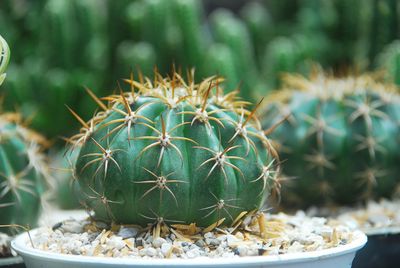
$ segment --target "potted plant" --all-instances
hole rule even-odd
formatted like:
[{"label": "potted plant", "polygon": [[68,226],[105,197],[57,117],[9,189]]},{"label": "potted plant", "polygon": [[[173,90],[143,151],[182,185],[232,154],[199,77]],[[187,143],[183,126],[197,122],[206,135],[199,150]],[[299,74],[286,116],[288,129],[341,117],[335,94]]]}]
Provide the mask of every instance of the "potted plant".
[{"label": "potted plant", "polygon": [[[297,75],[287,75],[284,79],[283,89],[270,97],[264,111],[262,120],[265,128],[285,117],[287,121],[277,128],[271,137],[278,145],[282,158],[286,160],[282,170],[287,179],[282,191],[285,197],[282,203],[286,209],[295,207],[305,209],[311,206],[318,207],[317,213],[336,217],[344,206],[363,207],[370,200],[389,199],[398,193],[400,184],[398,179],[400,154],[398,150],[399,142],[399,110],[400,98],[396,86],[382,82],[371,75],[350,76],[337,78],[316,70],[310,79]],[[363,209],[364,214],[357,219],[372,222],[382,219],[372,228],[367,229],[361,222],[355,225],[367,232],[371,240],[365,250],[369,253],[369,247],[375,248],[374,241],[382,241],[383,236],[392,242],[398,234],[398,230],[393,233],[387,228],[386,222],[395,217],[396,213],[384,215],[387,208],[381,205],[379,215],[369,209]],[[388,259],[386,246],[379,251],[374,251],[375,258],[370,259],[372,254],[364,255],[362,267],[376,267]],[[390,258],[398,260],[398,254],[392,254]],[[347,222],[354,224],[356,217],[351,220],[347,217]],[[391,206],[399,207],[399,203],[394,201]]]},{"label": "potted plant", "polygon": [[72,114],[82,125],[80,132],[69,139],[71,151],[80,150],[74,170],[91,217],[78,221],[65,221],[50,228],[37,229],[18,237],[13,243],[13,248],[23,256],[28,267],[56,266],[93,267],[186,265],[194,265],[200,261],[186,259],[200,257],[223,257],[218,259],[202,259],[202,265],[240,266],[265,265],[287,267],[295,263],[309,267],[337,262],[344,266],[350,263],[355,253],[366,241],[365,235],[342,226],[331,226],[322,218],[306,218],[303,213],[290,218],[284,214],[273,215],[265,214],[262,208],[271,191],[279,192],[279,185],[276,179],[279,169],[279,157],[267,136],[277,125],[263,131],[255,114],[260,103],[252,110],[245,109],[250,104],[237,98],[237,92],[223,93],[222,78],[210,77],[198,84],[194,83],[194,74],[189,72],[186,82],[180,73],[175,73],[164,78],[156,72],[153,80],[139,75],[139,82],[132,78],[124,80],[130,86],[130,90],[102,98],[90,94],[100,109],[88,122],[71,110]]}]

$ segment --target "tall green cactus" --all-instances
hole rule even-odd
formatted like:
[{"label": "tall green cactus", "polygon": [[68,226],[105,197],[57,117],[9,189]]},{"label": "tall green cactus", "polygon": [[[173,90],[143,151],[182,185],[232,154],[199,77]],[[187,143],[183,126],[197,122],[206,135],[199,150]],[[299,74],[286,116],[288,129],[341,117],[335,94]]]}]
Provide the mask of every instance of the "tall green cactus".
[{"label": "tall green cactus", "polygon": [[250,112],[245,109],[246,102],[238,100],[235,93],[224,95],[219,87],[220,79],[211,77],[198,84],[193,83],[193,74],[189,75],[188,82],[184,81],[179,74],[174,73],[171,78],[163,78],[156,73],[154,81],[148,79],[137,82],[132,79],[124,80],[132,86],[131,91],[103,98],[109,101],[109,105],[104,104],[91,94],[103,110],[95,115],[89,122],[85,122],[73,112],[75,116],[83,125],[81,132],[70,139],[74,147],[82,145],[76,165],[76,172],[80,186],[86,195],[87,205],[93,209],[97,218],[118,223],[133,223],[143,225],[157,221],[195,223],[199,226],[207,226],[225,217],[225,224],[230,224],[241,212],[260,209],[275,183],[276,167],[277,162],[275,152],[260,127],[254,111]]},{"label": "tall green cactus", "polygon": [[[9,69],[7,81],[2,89],[8,100],[4,105],[6,109],[12,109],[16,106],[20,107],[20,112],[25,116],[36,114],[31,124],[34,128],[43,130],[46,135],[53,137],[71,131],[70,125],[74,123],[70,118],[64,116],[63,107],[58,103],[67,103],[77,109],[80,113],[85,114],[88,104],[92,105],[89,97],[87,102],[83,87],[100,88],[111,78],[104,75],[108,72],[109,60],[107,53],[109,48],[106,33],[108,20],[106,6],[106,1],[89,0],[79,1],[42,0],[28,5],[35,14],[40,10],[40,19],[24,13],[20,19],[12,17],[14,13],[10,11],[5,20],[10,20],[13,27],[19,22],[26,27],[18,31],[25,31],[23,36],[12,36],[14,40],[12,44],[16,51],[14,60]],[[21,7],[10,2],[10,10],[16,9]],[[8,8],[8,2],[4,1],[5,7]],[[30,48],[24,48],[29,44]]]},{"label": "tall green cactus", "polygon": [[400,98],[393,86],[380,83],[369,76],[334,78],[318,73],[309,80],[300,76],[288,76],[285,80],[285,89],[270,98],[269,104],[265,108],[262,121],[264,126],[269,126],[287,116],[287,121],[276,129],[272,138],[278,145],[282,159],[287,160],[283,166],[283,173],[289,177],[285,197],[286,204],[301,206],[318,205],[330,203],[345,204],[351,204],[371,198],[389,197],[400,189],[399,176],[400,168],[398,164],[400,160],[399,146]]},{"label": "tall green cactus", "polygon": [[322,35],[315,34],[305,35],[298,34],[290,37],[284,37],[276,38],[273,40],[266,46],[263,61],[263,69],[264,75],[267,79],[264,83],[268,83],[271,88],[278,88],[281,76],[289,72],[297,72],[303,74],[308,74],[314,62],[318,61],[322,64],[326,64],[330,48],[329,41]]},{"label": "tall green cactus", "polygon": [[227,10],[221,9],[213,12],[210,19],[214,36],[217,42],[225,44],[231,50],[233,55],[235,55],[234,59],[235,67],[238,71],[236,78],[243,82],[242,89],[242,96],[247,99],[253,99],[255,95],[254,88],[252,88],[255,82],[257,82],[258,76],[254,55],[253,46],[251,42],[250,34],[244,23]]},{"label": "tall green cactus", "polygon": [[370,26],[371,27],[369,39],[370,43],[369,56],[372,60],[381,52],[385,45],[389,44],[392,40],[400,38],[400,3],[395,0],[373,0],[372,13],[372,18]]},{"label": "tall green cactus", "polygon": [[127,70],[139,70],[146,76],[150,76],[153,72],[154,68],[156,65],[156,54],[155,50],[151,44],[144,42],[139,42],[135,43],[131,42],[122,42],[117,49],[117,60],[120,71],[122,73]]}]

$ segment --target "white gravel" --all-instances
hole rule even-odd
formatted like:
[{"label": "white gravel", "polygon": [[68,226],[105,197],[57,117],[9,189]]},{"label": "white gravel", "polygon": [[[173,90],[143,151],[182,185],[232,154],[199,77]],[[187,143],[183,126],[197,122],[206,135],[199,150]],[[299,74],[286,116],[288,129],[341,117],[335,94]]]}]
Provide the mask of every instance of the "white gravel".
[{"label": "white gravel", "polygon": [[338,214],[337,220],[344,223],[349,227],[355,229],[360,229],[368,234],[391,233],[400,233],[400,199],[394,200],[389,200],[383,199],[378,202],[374,201],[369,201],[365,207],[361,208],[347,208],[341,209]]},{"label": "white gravel", "polygon": [[[52,252],[88,256],[134,258],[181,258],[188,259],[200,257],[232,257],[270,255],[311,251],[335,247],[349,243],[353,240],[356,233],[350,227],[340,224],[335,221],[329,222],[324,218],[314,217],[307,217],[304,212],[298,212],[295,216],[290,216],[282,213],[276,214],[259,214],[247,215],[242,218],[241,223],[234,227],[226,228],[216,228],[212,232],[190,225],[175,225],[168,227],[164,225],[159,225],[158,233],[156,228],[143,229],[136,226],[113,226],[107,229],[101,229],[105,227],[89,220],[68,220],[54,226],[54,228],[43,227],[33,236],[33,240],[35,248]],[[31,245],[28,240],[27,245]]]}]

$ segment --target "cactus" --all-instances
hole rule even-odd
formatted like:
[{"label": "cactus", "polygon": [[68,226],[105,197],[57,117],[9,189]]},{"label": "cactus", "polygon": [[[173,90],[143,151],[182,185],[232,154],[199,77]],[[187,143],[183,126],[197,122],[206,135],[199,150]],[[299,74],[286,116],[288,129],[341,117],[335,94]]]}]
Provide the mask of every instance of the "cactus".
[{"label": "cactus", "polygon": [[64,150],[59,151],[61,152],[52,152],[50,159],[52,160],[50,164],[51,167],[54,171],[54,188],[50,195],[51,200],[55,202],[58,206],[60,208],[64,210],[75,209],[81,208],[81,193],[79,185],[76,179],[76,175],[74,172],[73,163],[75,163],[79,153],[79,150],[74,150],[72,154]]},{"label": "cactus", "polygon": [[384,84],[368,75],[354,77],[334,78],[317,71],[309,80],[297,75],[288,76],[284,79],[285,89],[271,96],[262,116],[263,126],[268,126],[286,116],[287,121],[276,129],[272,138],[277,144],[283,160],[287,160],[281,169],[288,180],[285,189],[285,205],[304,206],[327,204],[352,204],[371,198],[391,197],[400,187],[398,178],[400,155],[398,150],[399,141],[400,98],[393,85]]},{"label": "cactus", "polygon": [[72,149],[80,147],[80,152],[75,166],[79,184],[86,197],[86,205],[94,210],[96,218],[109,222],[137,224],[143,225],[163,221],[171,223],[178,222],[190,223],[194,222],[199,226],[207,226],[220,220],[227,224],[231,224],[241,212],[259,209],[277,182],[275,178],[278,163],[275,152],[260,127],[254,111],[250,112],[243,108],[247,103],[237,99],[235,91],[223,96],[220,86],[221,79],[212,77],[204,80],[198,85],[193,82],[194,73],[188,74],[188,82],[184,81],[179,74],[175,73],[170,78],[163,78],[158,74],[154,75],[154,80],[140,78],[140,83],[131,78],[125,80],[131,87],[131,91],[110,96],[101,100],[108,100],[109,105],[105,105],[102,101],[89,92],[101,109],[90,121],[86,122],[71,110],[74,116],[82,123],[83,127],[79,133],[71,138]]},{"label": "cactus", "polygon": [[400,85],[400,40],[395,40],[384,48],[384,50],[378,55],[376,65],[380,68],[385,71],[385,76],[388,81]]},{"label": "cactus", "polygon": [[5,71],[8,65],[10,56],[10,51],[7,43],[0,34],[0,85],[1,85],[6,77],[6,75]]},{"label": "cactus", "polygon": [[265,56],[263,60],[264,64],[263,68],[265,76],[269,79],[264,83],[268,83],[271,88],[275,88],[279,86],[280,78],[284,73],[291,72],[297,72],[303,74],[308,74],[312,66],[312,63],[318,60],[322,64],[327,62],[325,54],[326,55],[330,48],[327,41],[323,36],[316,34],[310,35],[294,35],[290,37],[284,37],[276,38],[268,44],[265,50]]},{"label": "cactus", "polygon": [[381,52],[384,46],[388,44],[395,39],[400,38],[400,30],[399,26],[400,20],[400,3],[395,0],[373,0],[372,12],[371,21],[370,27],[371,27],[369,39],[368,41],[370,42],[369,55],[370,59],[375,59],[376,55]]},{"label": "cactus", "polygon": [[[4,226],[15,224],[32,226],[36,224],[40,209],[41,197],[47,185],[51,180],[49,171],[46,159],[43,153],[43,146],[48,144],[43,137],[24,126],[20,115],[16,113],[2,113],[0,116],[0,213],[0,225]],[[5,75],[5,70],[9,61],[10,52],[7,44],[4,39],[0,35],[0,84],[4,81]],[[13,233],[12,229],[8,228],[4,232]]]},{"label": "cactus", "polygon": [[[93,103],[84,95],[83,86],[99,89],[110,89],[94,92],[98,95],[110,94],[114,81],[131,68],[140,68],[144,74],[152,75],[150,71],[155,63],[162,74],[170,73],[172,64],[183,69],[196,67],[196,82],[208,75],[217,73],[225,76],[228,84],[227,89],[236,89],[240,83],[240,96],[249,99],[257,99],[279,85],[279,75],[288,70],[307,74],[310,60],[318,62],[325,67],[341,73],[355,66],[357,71],[376,67],[376,55],[387,44],[398,38],[398,3],[394,0],[306,0],[292,0],[289,5],[284,1],[250,1],[234,13],[226,9],[219,9],[208,15],[201,2],[196,0],[120,0],[116,1],[100,0],[48,0],[26,1],[4,0],[0,4],[0,32],[6,32],[8,43],[13,47],[14,61],[8,72],[9,79],[2,89],[7,96],[6,110],[18,105],[24,115],[37,114],[32,123],[33,127],[42,130],[45,135],[52,137],[68,133],[73,122],[65,120],[61,102],[70,105],[82,116],[87,117]],[[53,78],[54,73],[61,79]],[[214,57],[219,51],[223,54]]]},{"label": "cactus", "polygon": [[0,225],[14,224],[35,226],[40,211],[41,199],[44,192],[50,181],[50,175],[46,159],[42,151],[43,147],[47,143],[43,137],[23,126],[20,115],[13,113],[4,113],[0,115],[1,132],[0,137],[0,215]]},{"label": "cactus", "polygon": [[240,82],[238,78],[239,69],[238,71],[235,64],[235,58],[230,48],[223,44],[215,44],[209,48],[206,56],[206,60],[208,67],[207,75],[211,75],[215,73],[222,76],[227,78],[224,84],[228,88],[234,88],[239,86]]},{"label": "cactus", "polygon": [[[235,57],[234,59],[235,67],[239,72],[236,79],[243,81],[242,90],[242,96],[247,99],[253,99],[256,94],[252,87],[258,78],[258,74],[255,61],[253,47],[251,40],[250,34],[244,23],[227,10],[220,9],[213,12],[210,19],[212,26],[214,36],[217,42],[222,43],[229,47]],[[229,76],[228,79],[232,79]]]},{"label": "cactus", "polygon": [[267,42],[268,42],[273,38],[274,28],[273,22],[270,14],[265,6],[258,2],[249,1],[243,8],[240,12],[241,17],[249,30],[256,55],[260,55],[264,52],[264,48]]},{"label": "cactus", "polygon": [[[37,115],[32,119],[32,128],[41,129],[45,135],[53,137],[71,131],[70,126],[74,122],[68,118],[62,118],[65,114],[62,104],[67,103],[74,106],[80,113],[84,114],[87,108],[87,103],[92,104],[90,100],[86,101],[83,86],[99,88],[105,84],[109,78],[105,75],[108,71],[108,59],[106,53],[108,49],[108,42],[106,34],[107,26],[106,1],[88,0],[81,1],[77,0],[65,1],[61,0],[41,0],[17,5],[11,1],[4,1],[6,16],[2,19],[11,24],[10,29],[16,28],[17,22],[19,26],[17,33],[4,29],[12,38],[10,44],[15,48],[14,59],[9,69],[7,82],[1,90],[7,97],[8,102],[3,104],[5,109],[13,109],[17,104],[20,108],[20,112],[26,117],[34,113]],[[24,14],[24,5],[29,9],[29,13]],[[16,17],[19,12],[21,17]],[[32,11],[36,16],[31,16]]]},{"label": "cactus", "polygon": [[[24,126],[19,114],[15,113],[2,113],[0,116],[0,213],[0,225],[20,224],[33,226],[36,223],[39,213],[41,197],[46,186],[46,181],[50,181],[50,176],[45,157],[42,152],[42,146],[47,143],[44,138]],[[4,72],[8,64],[10,52],[5,40],[0,36],[0,77],[4,80],[5,76]],[[5,229],[6,232],[12,232],[12,229]]]},{"label": "cactus", "polygon": [[156,65],[156,53],[154,49],[151,44],[143,42],[139,42],[135,43],[131,42],[122,42],[117,49],[117,61],[121,74],[123,70],[135,70],[139,69],[144,75],[149,76],[153,73],[153,69]]}]

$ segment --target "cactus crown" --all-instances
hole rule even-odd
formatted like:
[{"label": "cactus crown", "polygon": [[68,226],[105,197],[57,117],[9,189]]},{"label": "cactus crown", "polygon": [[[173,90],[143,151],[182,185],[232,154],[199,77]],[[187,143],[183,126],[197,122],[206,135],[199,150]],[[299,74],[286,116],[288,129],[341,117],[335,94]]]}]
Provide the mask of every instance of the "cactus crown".
[{"label": "cactus crown", "polygon": [[[16,113],[4,113],[0,115],[0,215],[0,225],[18,224],[21,225],[35,225],[39,214],[42,195],[51,182],[51,178],[45,156],[42,149],[49,144],[43,137],[24,126],[20,115]],[[5,231],[11,232],[10,229]]]},{"label": "cactus crown", "polygon": [[293,204],[309,206],[324,203],[332,203],[349,204],[371,198],[390,197],[395,191],[399,189],[398,178],[400,154],[397,149],[400,141],[394,137],[399,137],[400,99],[395,86],[382,83],[371,75],[365,75],[356,77],[334,78],[317,71],[310,79],[294,75],[285,76],[285,89],[271,96],[264,112],[263,125],[267,126],[283,117],[287,117],[287,121],[278,128],[272,138],[276,141],[281,152],[281,156],[288,160],[283,167],[283,173],[290,177],[295,176],[296,180],[290,180],[285,188],[292,194],[285,195],[287,201]]},{"label": "cactus crown", "polygon": [[5,71],[8,65],[10,57],[10,50],[7,43],[0,34],[0,85],[2,84],[6,76]]},{"label": "cactus crown", "polygon": [[86,204],[94,211],[97,218],[118,223],[133,223],[143,225],[161,221],[195,223],[202,227],[217,222],[227,224],[235,222],[235,218],[244,212],[259,209],[263,204],[270,191],[276,183],[277,155],[261,128],[255,114],[256,110],[250,111],[244,107],[249,104],[237,98],[235,91],[224,95],[220,87],[221,78],[210,77],[197,84],[193,82],[193,71],[189,75],[186,83],[178,72],[165,79],[156,73],[153,81],[148,78],[139,77],[139,83],[132,78],[123,80],[131,86],[130,92],[123,92],[100,99],[88,91],[102,110],[87,122],[71,111],[83,126],[80,133],[71,138],[72,148],[82,147],[76,165],[76,172],[80,186],[86,194]]}]

